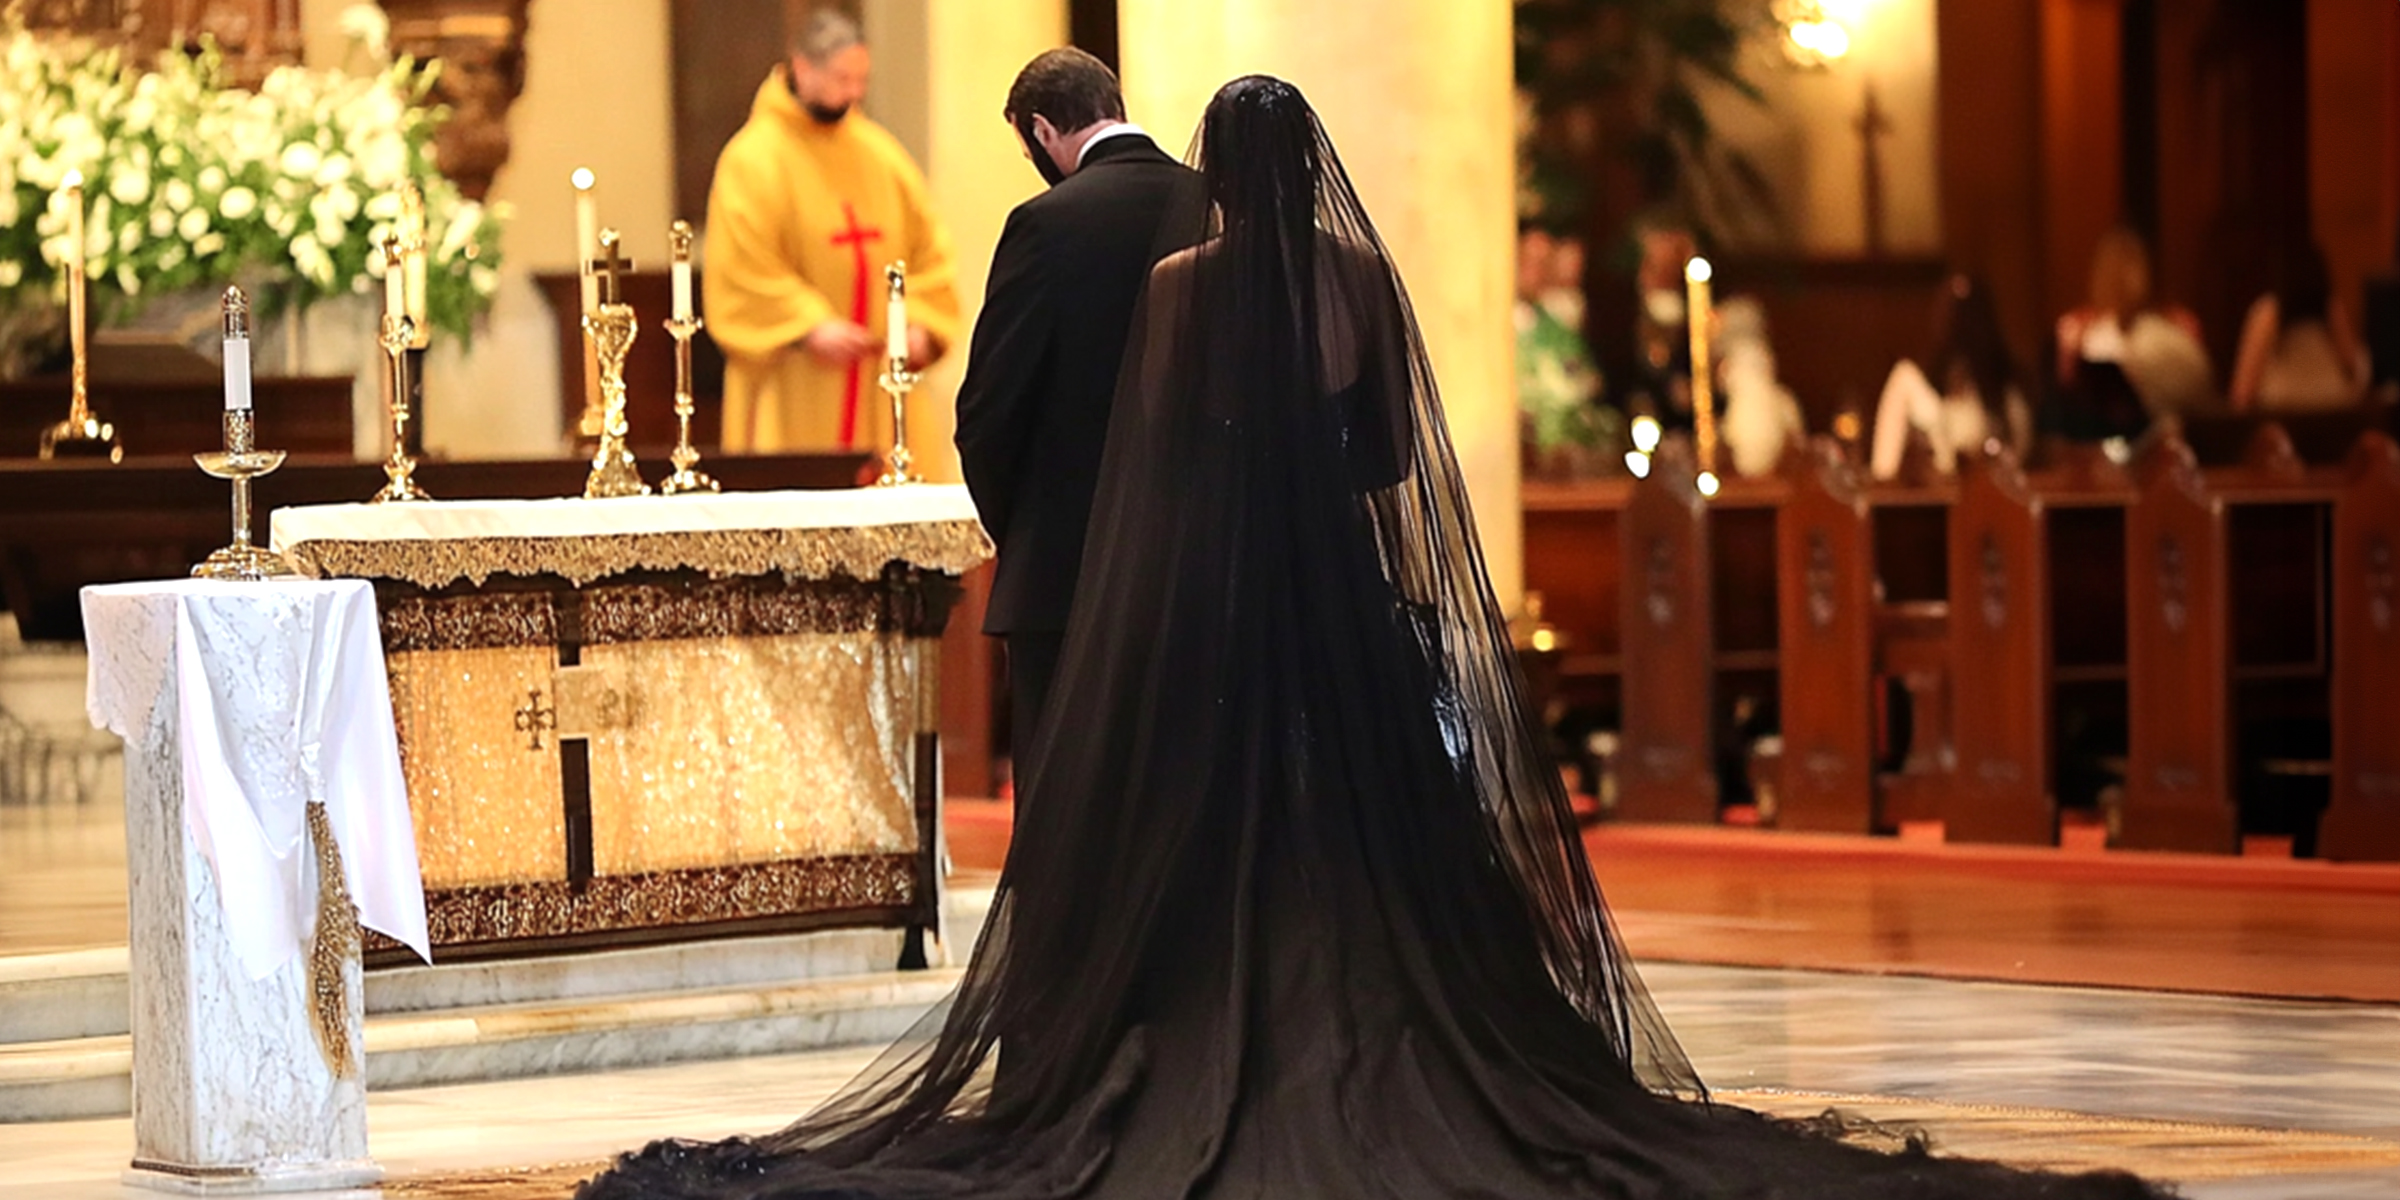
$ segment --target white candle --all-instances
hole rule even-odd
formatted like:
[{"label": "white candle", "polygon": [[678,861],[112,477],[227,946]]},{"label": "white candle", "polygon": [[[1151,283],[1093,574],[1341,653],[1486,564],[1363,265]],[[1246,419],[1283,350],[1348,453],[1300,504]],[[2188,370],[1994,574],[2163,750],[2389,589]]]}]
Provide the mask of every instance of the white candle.
[{"label": "white candle", "polygon": [[690,259],[691,227],[686,221],[677,220],[670,227],[671,258],[672,319],[677,322],[687,324],[693,319],[692,280]]},{"label": "white candle", "polygon": [[252,387],[249,338],[245,336],[227,337],[223,344],[225,407],[227,412],[246,411],[252,408]]},{"label": "white candle", "polygon": [[386,314],[392,317],[406,317],[408,308],[405,287],[405,271],[395,238],[387,238],[382,247],[384,274]]},{"label": "white candle", "polygon": [[904,276],[897,276],[890,290],[886,313],[887,357],[893,361],[904,363],[908,361],[907,317]]},{"label": "white candle", "polygon": [[422,194],[414,182],[404,185],[404,292],[406,313],[415,325],[417,345],[423,345],[429,330],[427,315],[427,220]]},{"label": "white candle", "polygon": [[581,277],[581,295],[584,313],[588,316],[595,312],[599,302],[597,280],[590,265],[596,251],[599,226],[594,191],[595,177],[591,169],[579,167],[572,174],[571,181],[576,191],[577,260]]}]

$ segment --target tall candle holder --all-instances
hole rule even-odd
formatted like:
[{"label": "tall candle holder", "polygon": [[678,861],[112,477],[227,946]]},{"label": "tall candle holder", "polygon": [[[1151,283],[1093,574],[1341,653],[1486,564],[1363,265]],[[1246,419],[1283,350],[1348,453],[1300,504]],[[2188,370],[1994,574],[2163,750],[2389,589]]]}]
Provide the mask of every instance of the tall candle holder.
[{"label": "tall candle holder", "polygon": [[691,385],[691,362],[690,339],[704,327],[704,321],[690,310],[689,251],[693,231],[688,223],[679,219],[671,225],[670,237],[674,282],[674,312],[663,325],[676,344],[676,373],[675,410],[678,421],[678,442],[670,458],[675,469],[658,487],[663,495],[719,492],[721,486],[707,474],[695,470],[701,454],[692,446],[690,430],[694,407]]},{"label": "tall candle holder", "polygon": [[890,397],[893,427],[892,442],[886,469],[878,479],[878,486],[893,486],[924,482],[914,470],[906,433],[906,400],[922,373],[910,370],[905,345],[905,264],[896,262],[886,267],[888,292],[887,347],[885,366],[877,384]]},{"label": "tall candle holder", "polygon": [[68,284],[69,331],[72,357],[70,411],[66,419],[43,430],[37,451],[41,459],[53,459],[62,449],[72,455],[96,456],[104,453],[111,463],[122,462],[123,450],[121,440],[110,423],[100,420],[90,409],[88,391],[87,314],[84,215],[81,172],[69,171],[62,184],[69,200],[69,233],[71,245],[65,268]]},{"label": "tall candle holder", "polygon": [[239,287],[228,287],[222,303],[226,404],[223,420],[224,450],[194,455],[195,461],[205,473],[231,482],[232,542],[193,568],[193,576],[223,580],[258,581],[292,574],[280,557],[252,542],[251,480],[276,471],[286,459],[285,451],[256,449],[249,356],[249,302]]},{"label": "tall candle holder", "polygon": [[391,454],[385,465],[387,484],[370,499],[370,503],[423,501],[431,498],[412,478],[416,461],[407,452],[406,432],[410,417],[409,352],[414,335],[413,323],[404,313],[388,312],[383,317],[379,342],[389,361],[390,392],[387,398],[387,413],[391,423]]},{"label": "tall candle holder", "polygon": [[1714,271],[1706,258],[1694,257],[1686,263],[1687,313],[1691,359],[1690,392],[1694,422],[1695,444],[1698,469],[1697,488],[1704,497],[1714,496],[1721,486],[1716,472],[1718,440],[1716,422],[1712,349],[1714,311],[1711,286]]},{"label": "tall candle holder", "polygon": [[603,230],[599,236],[602,258],[595,264],[600,272],[601,301],[584,323],[594,341],[599,358],[603,418],[598,443],[584,490],[586,499],[649,495],[651,490],[642,480],[629,445],[624,365],[631,347],[639,332],[634,308],[621,302],[620,273],[633,265],[619,255],[620,242],[616,230]]}]

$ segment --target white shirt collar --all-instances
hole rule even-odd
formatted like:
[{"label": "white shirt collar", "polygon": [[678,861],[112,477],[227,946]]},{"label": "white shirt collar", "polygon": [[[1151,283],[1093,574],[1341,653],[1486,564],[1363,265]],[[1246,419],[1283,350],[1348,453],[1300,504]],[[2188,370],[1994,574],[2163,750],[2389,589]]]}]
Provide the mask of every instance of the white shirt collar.
[{"label": "white shirt collar", "polygon": [[1104,125],[1085,141],[1078,154],[1077,169],[1080,170],[1084,162],[1095,146],[1105,139],[1125,135],[1138,135],[1147,136],[1145,131],[1136,125],[1120,121]]}]

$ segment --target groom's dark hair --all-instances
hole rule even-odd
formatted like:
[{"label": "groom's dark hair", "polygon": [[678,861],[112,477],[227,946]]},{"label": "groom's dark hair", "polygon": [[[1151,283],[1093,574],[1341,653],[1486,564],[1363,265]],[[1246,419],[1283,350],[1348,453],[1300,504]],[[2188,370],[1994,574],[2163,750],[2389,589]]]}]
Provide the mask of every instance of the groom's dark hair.
[{"label": "groom's dark hair", "polygon": [[1005,115],[1012,124],[1029,125],[1032,116],[1042,116],[1063,133],[1071,133],[1103,121],[1124,119],[1125,109],[1118,79],[1106,64],[1083,50],[1066,47],[1043,52],[1020,71],[1007,96]]}]

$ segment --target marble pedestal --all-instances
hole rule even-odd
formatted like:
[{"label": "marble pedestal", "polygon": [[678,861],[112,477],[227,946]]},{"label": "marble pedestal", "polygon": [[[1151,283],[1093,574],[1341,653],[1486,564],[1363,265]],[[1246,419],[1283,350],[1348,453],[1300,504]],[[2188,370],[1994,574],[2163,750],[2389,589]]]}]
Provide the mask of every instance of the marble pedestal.
[{"label": "marble pedestal", "polygon": [[338,1190],[374,1184],[381,1172],[368,1157],[358,927],[379,929],[424,955],[429,941],[370,588],[357,581],[238,583],[173,580],[88,587],[81,594],[91,660],[86,715],[125,740],[134,1160],[126,1182],[190,1195]]},{"label": "marble pedestal", "polygon": [[[264,979],[251,980],[233,951],[214,872],[185,821],[174,704],[160,704],[139,743],[129,742],[126,757],[127,864],[130,883],[130,976],[135,1154],[126,1184],[195,1196],[338,1190],[373,1185],[383,1172],[369,1157],[363,1072],[336,1079],[311,1027],[307,958],[297,956]],[[359,962],[354,957],[344,969],[344,1005],[352,1047],[363,1047],[363,990]]]}]

